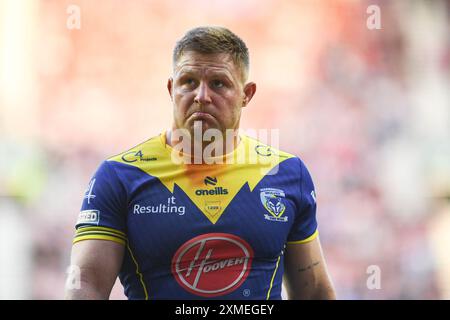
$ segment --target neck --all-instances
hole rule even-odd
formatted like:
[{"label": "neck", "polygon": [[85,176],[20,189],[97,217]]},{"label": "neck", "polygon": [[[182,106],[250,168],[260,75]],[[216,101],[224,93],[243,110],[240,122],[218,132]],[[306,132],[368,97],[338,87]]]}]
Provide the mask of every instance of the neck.
[{"label": "neck", "polygon": [[208,162],[208,159],[224,158],[235,150],[240,142],[239,129],[228,129],[226,132],[216,131],[211,134],[211,132],[190,132],[187,130],[181,130],[174,127],[170,130],[167,130],[166,135],[166,143],[175,149],[175,148],[181,152],[186,156],[191,158],[193,162],[190,163],[203,163]]}]

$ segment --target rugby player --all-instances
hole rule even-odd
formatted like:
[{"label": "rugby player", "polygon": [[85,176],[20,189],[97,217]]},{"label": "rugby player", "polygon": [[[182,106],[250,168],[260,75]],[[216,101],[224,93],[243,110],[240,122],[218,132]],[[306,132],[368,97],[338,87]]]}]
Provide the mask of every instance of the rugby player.
[{"label": "rugby player", "polygon": [[[80,287],[66,289],[66,299],[108,299],[117,276],[123,285],[125,294],[129,299],[281,299],[283,282],[289,299],[335,299],[335,293],[326,265],[319,240],[316,216],[316,197],[313,182],[305,165],[299,157],[271,147],[240,133],[239,126],[242,109],[248,105],[256,91],[256,84],[248,81],[249,55],[246,44],[235,34],[223,27],[200,27],[188,31],[176,44],[173,54],[173,74],[166,83],[173,106],[173,123],[170,129],[101,163],[86,190],[76,228],[70,263],[80,270]],[[212,144],[218,147],[210,159],[222,161],[207,162],[203,152],[198,160],[196,149],[196,130],[203,134],[211,130],[222,133],[223,139],[200,140],[200,151],[204,151]]]}]

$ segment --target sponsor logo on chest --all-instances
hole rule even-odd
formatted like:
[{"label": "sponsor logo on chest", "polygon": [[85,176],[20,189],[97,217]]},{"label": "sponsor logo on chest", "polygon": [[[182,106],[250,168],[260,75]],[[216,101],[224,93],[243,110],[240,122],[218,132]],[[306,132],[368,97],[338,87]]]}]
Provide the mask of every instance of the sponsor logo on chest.
[{"label": "sponsor logo on chest", "polygon": [[228,189],[218,186],[216,186],[218,182],[218,181],[216,177],[211,177],[207,176],[204,180],[205,187],[206,186],[210,185],[215,187],[212,189],[196,189],[194,193],[198,196],[221,195],[228,195],[229,192]]},{"label": "sponsor logo on chest", "polygon": [[186,211],[186,207],[181,205],[177,205],[176,198],[174,196],[167,198],[167,202],[163,203],[160,203],[156,205],[146,205],[134,204],[132,210],[133,214],[139,215],[142,214],[171,214],[184,215]]},{"label": "sponsor logo on chest", "polygon": [[196,295],[206,297],[212,297],[221,296],[232,292],[242,285],[249,273],[254,255],[251,247],[246,241],[239,237],[231,234],[221,233],[211,233],[201,235],[189,240],[180,246],[172,258],[172,273],[179,285],[184,289]]}]

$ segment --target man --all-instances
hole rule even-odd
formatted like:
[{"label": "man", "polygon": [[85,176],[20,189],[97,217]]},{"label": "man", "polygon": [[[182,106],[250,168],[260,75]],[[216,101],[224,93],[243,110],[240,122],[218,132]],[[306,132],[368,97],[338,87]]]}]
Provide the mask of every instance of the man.
[{"label": "man", "polygon": [[[335,295],[322,253],[317,230],[314,186],[306,168],[300,158],[272,148],[238,133],[241,111],[251,100],[256,90],[256,84],[247,81],[249,65],[248,49],[243,41],[227,29],[218,27],[201,27],[190,30],[176,45],[173,55],[173,74],[167,85],[173,105],[174,118],[172,129],[102,163],[91,181],[85,194],[72,250],[71,264],[78,267],[81,278],[80,289],[66,289],[66,299],[107,299],[118,274],[128,299],[280,299],[283,279],[289,299],[334,299]],[[211,130],[222,137],[204,139]]]}]

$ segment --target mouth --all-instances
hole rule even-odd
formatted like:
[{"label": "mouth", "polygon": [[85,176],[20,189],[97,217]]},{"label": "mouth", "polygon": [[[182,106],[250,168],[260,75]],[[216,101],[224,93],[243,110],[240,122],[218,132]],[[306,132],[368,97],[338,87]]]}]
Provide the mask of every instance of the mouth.
[{"label": "mouth", "polygon": [[203,112],[198,111],[193,113],[188,117],[194,120],[211,120],[216,118],[209,113]]}]

